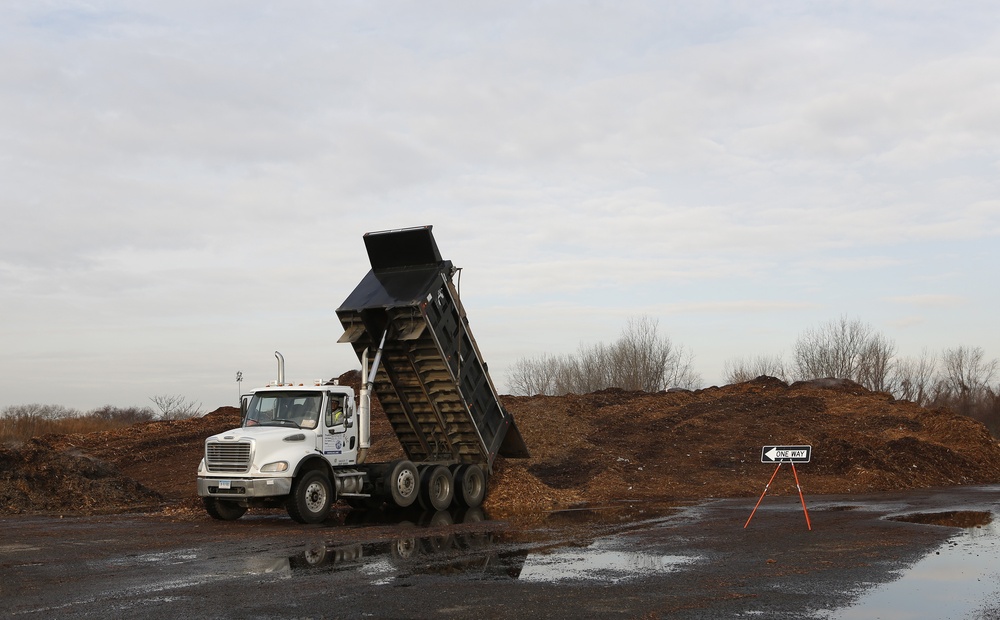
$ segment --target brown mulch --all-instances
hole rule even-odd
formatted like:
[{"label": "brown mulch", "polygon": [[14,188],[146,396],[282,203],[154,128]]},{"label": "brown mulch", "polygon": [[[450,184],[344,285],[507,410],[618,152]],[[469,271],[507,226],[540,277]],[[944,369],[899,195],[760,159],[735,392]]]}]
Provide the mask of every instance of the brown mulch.
[{"label": "brown mulch", "polygon": [[[611,389],[585,395],[501,397],[504,406],[513,414],[532,455],[529,460],[499,459],[492,475],[485,509],[496,516],[622,501],[677,500],[760,495],[775,466],[761,463],[761,446],[810,444],[813,448],[812,462],[795,467],[805,494],[864,493],[901,489],[1000,482],[1000,446],[981,423],[943,410],[929,410],[839,379],[789,384],[765,376],[750,382],[701,390],[648,393]],[[0,514],[89,514],[157,508],[167,514],[202,515],[194,481],[205,438],[239,424],[239,409],[225,406],[197,419],[143,423],[122,429],[82,435],[53,435],[37,438],[18,449],[0,449]],[[376,403],[373,419],[371,460],[390,460],[402,453]],[[791,471],[779,472],[768,493],[797,493]],[[344,374],[340,381],[358,386],[358,372]]]}]

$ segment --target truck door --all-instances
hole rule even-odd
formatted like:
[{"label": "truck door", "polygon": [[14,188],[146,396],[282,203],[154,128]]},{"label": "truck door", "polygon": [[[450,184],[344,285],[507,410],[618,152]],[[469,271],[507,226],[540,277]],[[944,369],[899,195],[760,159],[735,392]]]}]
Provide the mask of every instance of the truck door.
[{"label": "truck door", "polygon": [[352,400],[339,394],[330,394],[324,413],[321,440],[322,444],[321,451],[332,465],[352,465],[356,463],[357,443],[357,431],[355,414]]}]

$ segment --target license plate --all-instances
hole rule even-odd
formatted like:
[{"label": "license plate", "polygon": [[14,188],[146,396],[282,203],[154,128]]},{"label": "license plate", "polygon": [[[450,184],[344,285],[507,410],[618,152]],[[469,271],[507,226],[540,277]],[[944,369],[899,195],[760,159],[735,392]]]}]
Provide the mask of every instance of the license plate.
[{"label": "license plate", "polygon": [[231,480],[219,480],[218,483],[218,488],[221,489],[231,489]]}]

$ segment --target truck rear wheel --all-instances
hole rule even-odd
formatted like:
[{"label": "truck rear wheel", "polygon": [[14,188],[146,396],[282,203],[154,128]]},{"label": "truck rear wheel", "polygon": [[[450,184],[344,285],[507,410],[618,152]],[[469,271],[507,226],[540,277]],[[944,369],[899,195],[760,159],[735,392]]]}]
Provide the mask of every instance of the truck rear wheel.
[{"label": "truck rear wheel", "polygon": [[475,508],[481,505],[485,498],[487,487],[485,474],[480,466],[473,464],[468,464],[460,467],[456,473],[456,485],[458,489],[455,495],[457,502],[461,505],[468,508]]},{"label": "truck rear wheel", "polygon": [[429,467],[425,469],[421,478],[421,491],[420,498],[421,506],[426,510],[442,511],[447,509],[453,501],[454,495],[454,483],[452,475],[449,469],[442,465]]},{"label": "truck rear wheel", "polygon": [[395,505],[401,508],[406,508],[410,506],[417,500],[419,493],[419,476],[416,466],[408,460],[399,460],[391,462],[387,471],[386,482],[388,486],[390,498]]},{"label": "truck rear wheel", "polygon": [[294,483],[286,504],[286,508],[290,517],[297,522],[307,524],[320,523],[327,518],[334,502],[333,491],[328,477],[323,471],[313,470],[305,473]]},{"label": "truck rear wheel", "polygon": [[236,520],[243,516],[246,512],[248,508],[234,501],[219,500],[213,497],[203,497],[203,503],[207,513],[214,519],[227,521]]}]

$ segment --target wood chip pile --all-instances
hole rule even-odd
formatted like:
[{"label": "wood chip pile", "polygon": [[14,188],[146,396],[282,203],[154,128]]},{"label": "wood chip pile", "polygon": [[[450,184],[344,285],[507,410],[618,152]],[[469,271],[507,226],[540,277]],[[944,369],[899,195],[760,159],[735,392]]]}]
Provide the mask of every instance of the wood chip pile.
[{"label": "wood chip pile", "polygon": [[[766,445],[812,445],[812,462],[796,466],[806,496],[829,493],[866,493],[898,489],[1000,482],[1000,447],[982,423],[941,410],[928,410],[840,379],[788,384],[765,376],[750,382],[689,392],[641,393],[611,389],[586,395],[501,397],[504,406],[513,414],[531,453],[531,459],[499,459],[490,480],[486,512],[498,516],[634,500],[679,500],[760,495],[776,466],[761,463],[761,448]],[[114,431],[38,438],[19,449],[0,449],[0,514],[120,512],[158,507],[168,514],[187,513],[205,518],[196,495],[195,476],[205,437],[239,425],[239,410],[226,406],[198,419],[146,423]],[[373,415],[371,460],[392,460],[402,453],[376,402]],[[774,494],[796,493],[791,470],[785,465],[768,492]],[[356,384],[360,379],[357,372],[341,376],[342,383]]]}]

